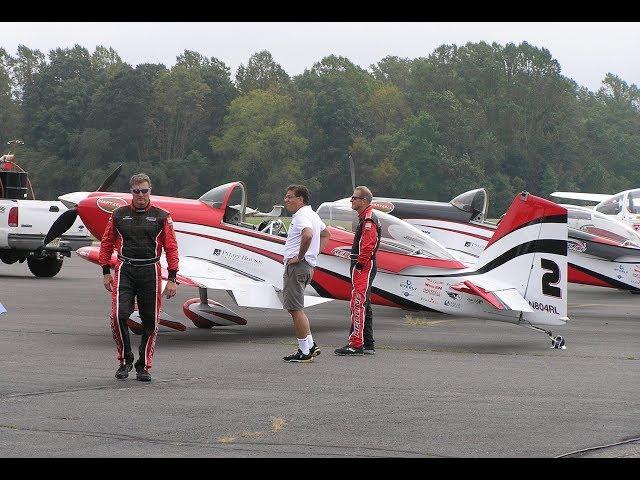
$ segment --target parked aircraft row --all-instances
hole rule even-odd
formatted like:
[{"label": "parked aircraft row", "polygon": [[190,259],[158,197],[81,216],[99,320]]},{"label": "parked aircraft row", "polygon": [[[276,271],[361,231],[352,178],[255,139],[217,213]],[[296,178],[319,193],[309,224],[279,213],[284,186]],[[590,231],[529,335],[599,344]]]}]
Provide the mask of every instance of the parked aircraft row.
[{"label": "parked aircraft row", "polygon": [[[609,287],[640,293],[640,234],[626,223],[614,217],[589,208],[572,205],[560,205],[568,210],[568,282]],[[476,262],[496,231],[497,225],[486,220],[487,198],[485,189],[476,189],[464,193],[447,202],[437,202],[392,198],[374,197],[377,207],[412,224],[447,248],[461,261],[470,266]],[[348,205],[348,199],[339,200],[339,204]]]},{"label": "parked aircraft row", "polygon": [[[517,196],[497,226],[486,221],[486,191],[479,189],[461,195],[447,203],[405,199],[373,198],[382,226],[382,239],[378,255],[378,273],[372,287],[372,304],[432,311],[515,324],[546,332],[554,348],[565,348],[564,338],[552,334],[550,327],[563,325],[567,320],[567,281],[640,290],[640,238],[631,228],[596,211],[555,203],[524,192]],[[224,290],[241,307],[281,309],[283,254],[286,232],[278,207],[266,214],[247,208],[247,193],[244,183],[236,181],[212,189],[196,200],[162,196],[150,196],[154,204],[171,212],[180,254],[179,283],[197,290],[198,296],[184,302],[183,314],[199,328],[246,323],[246,319],[228,307],[207,297],[209,290]],[[322,204],[317,211],[330,230],[331,240],[319,256],[313,279],[305,293],[305,307],[337,299],[350,299],[349,253],[353,239],[355,213],[344,199]],[[45,244],[65,231],[79,217],[96,238],[101,238],[112,210],[131,202],[131,193],[107,193],[104,185],[115,180],[115,171],[98,192],[75,192],[59,197],[71,209],[60,216],[45,239]],[[185,324],[163,312],[158,322],[173,329],[186,330]],[[83,247],[76,252],[83,258],[97,264],[99,247]],[[248,215],[266,217],[259,227],[245,221]],[[137,312],[131,316],[130,327],[134,330],[141,328]],[[166,279],[166,260],[163,255],[161,262]]]}]

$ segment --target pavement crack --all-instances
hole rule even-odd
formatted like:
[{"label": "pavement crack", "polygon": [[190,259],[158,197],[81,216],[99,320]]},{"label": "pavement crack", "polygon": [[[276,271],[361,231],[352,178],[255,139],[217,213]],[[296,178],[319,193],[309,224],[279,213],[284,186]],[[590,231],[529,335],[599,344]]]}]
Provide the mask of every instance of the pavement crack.
[{"label": "pavement crack", "polygon": [[156,437],[145,437],[121,433],[92,431],[24,428],[14,425],[0,425],[0,428],[14,431],[56,434],[97,438],[104,438],[116,440],[141,442],[153,444],[176,446],[207,447],[227,451],[231,448],[235,451],[241,451],[254,453],[258,450],[254,448],[241,448],[245,447],[269,447],[265,450],[259,448],[258,451],[274,454],[273,447],[297,447],[293,450],[280,452],[284,454],[300,454],[300,447],[312,449],[330,449],[342,452],[337,456],[380,457],[385,457],[391,454],[400,455],[413,455],[423,457],[445,457],[428,453],[410,450],[376,447],[358,446],[355,450],[353,445],[333,445],[313,443],[295,443],[261,442],[244,441],[229,443],[217,439],[213,441],[176,440],[164,439]]},{"label": "pavement crack", "polygon": [[[57,390],[39,391],[5,395],[0,395],[0,398],[12,398],[29,397],[69,393],[82,391],[101,390],[124,390],[136,388],[148,388],[147,385],[143,385],[138,382],[138,384],[131,383],[129,386],[113,384],[105,385],[81,387]],[[151,385],[167,383],[184,382],[201,380],[201,377],[189,377],[187,378],[183,378],[160,380],[154,380]]]}]

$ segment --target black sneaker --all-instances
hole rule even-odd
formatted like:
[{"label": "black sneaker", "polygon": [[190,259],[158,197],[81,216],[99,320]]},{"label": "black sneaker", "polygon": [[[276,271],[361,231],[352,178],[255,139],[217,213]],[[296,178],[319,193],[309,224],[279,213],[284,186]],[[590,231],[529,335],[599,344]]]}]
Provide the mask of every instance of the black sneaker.
[{"label": "black sneaker", "polygon": [[315,342],[314,341],[313,345],[310,350],[310,354],[314,357],[320,355],[321,351],[320,346],[319,348]]},{"label": "black sneaker", "polygon": [[307,355],[303,354],[299,348],[297,352],[291,355],[283,357],[283,360],[288,362],[295,363],[308,363],[313,361],[313,355],[311,351]]},{"label": "black sneaker", "polygon": [[363,349],[362,347],[358,348],[353,347],[350,345],[346,345],[346,346],[334,350],[335,355],[346,356],[361,356],[365,353],[363,353]]},{"label": "black sneaker", "polygon": [[131,371],[133,367],[133,365],[129,363],[125,363],[127,364],[121,364],[117,371],[116,370],[115,378],[120,379],[125,379],[128,377],[129,371]]},{"label": "black sneaker", "polygon": [[141,369],[143,370],[138,370],[136,373],[136,380],[146,382],[150,382],[151,380],[151,376],[147,370],[145,369]]},{"label": "black sneaker", "polygon": [[375,353],[375,347],[373,346],[366,346],[366,344],[363,348],[363,351],[364,355],[374,355]]}]

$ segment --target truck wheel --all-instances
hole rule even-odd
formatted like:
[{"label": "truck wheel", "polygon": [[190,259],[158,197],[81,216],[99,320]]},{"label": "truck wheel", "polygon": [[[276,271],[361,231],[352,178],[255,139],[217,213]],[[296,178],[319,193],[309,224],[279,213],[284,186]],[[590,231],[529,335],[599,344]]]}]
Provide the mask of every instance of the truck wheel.
[{"label": "truck wheel", "polygon": [[57,256],[46,256],[42,258],[32,257],[27,258],[28,268],[36,277],[54,277],[60,270],[63,263],[63,258]]}]

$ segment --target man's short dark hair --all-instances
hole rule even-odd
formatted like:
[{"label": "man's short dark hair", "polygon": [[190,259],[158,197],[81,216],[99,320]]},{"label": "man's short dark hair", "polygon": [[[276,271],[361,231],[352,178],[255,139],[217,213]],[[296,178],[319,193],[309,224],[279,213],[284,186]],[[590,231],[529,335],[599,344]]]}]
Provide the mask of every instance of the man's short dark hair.
[{"label": "man's short dark hair", "polygon": [[130,186],[132,187],[135,185],[146,181],[149,185],[151,188],[151,181],[149,176],[143,173],[137,173],[139,174],[134,174],[130,179]]},{"label": "man's short dark hair", "polygon": [[295,196],[300,197],[303,199],[304,204],[309,204],[310,196],[310,195],[309,191],[307,187],[303,185],[290,185],[287,187],[287,191],[293,191],[295,195]]}]

